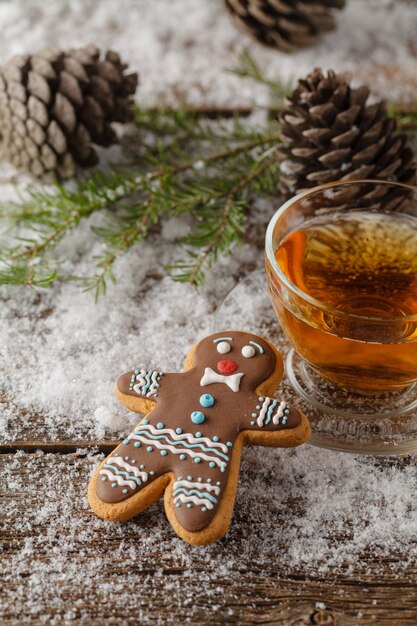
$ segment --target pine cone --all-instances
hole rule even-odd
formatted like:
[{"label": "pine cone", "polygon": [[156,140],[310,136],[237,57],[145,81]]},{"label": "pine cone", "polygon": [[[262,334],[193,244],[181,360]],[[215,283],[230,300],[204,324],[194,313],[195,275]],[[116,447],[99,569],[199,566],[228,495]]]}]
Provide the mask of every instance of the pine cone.
[{"label": "pine cone", "polygon": [[320,69],[316,69],[299,83],[287,101],[289,109],[280,115],[282,143],[279,149],[278,157],[281,162],[280,191],[289,196],[320,184],[339,180],[382,179],[408,183],[415,183],[416,169],[413,150],[406,137],[397,133],[397,125],[394,119],[388,117],[383,100],[367,106],[369,90],[366,86],[350,88],[350,76],[329,70],[326,78]]},{"label": "pine cone", "polygon": [[241,29],[264,45],[275,47],[284,52],[291,52],[297,48],[314,45],[322,33],[333,29],[336,23],[332,14],[332,9],[343,9],[346,0],[225,0],[226,5],[234,20]]},{"label": "pine cone", "polygon": [[53,48],[46,49],[35,55],[14,56],[5,66],[0,74],[0,157],[11,161],[18,168],[45,182],[70,178],[75,174],[75,165],[86,166],[94,165],[99,160],[92,144],[107,146],[116,141],[116,136],[111,126],[112,122],[127,122],[133,118],[132,97],[136,90],[138,79],[136,74],[125,74],[126,65],[122,63],[118,54],[112,51],[106,52],[104,60],[100,60],[100,50],[93,46],[65,51]]}]

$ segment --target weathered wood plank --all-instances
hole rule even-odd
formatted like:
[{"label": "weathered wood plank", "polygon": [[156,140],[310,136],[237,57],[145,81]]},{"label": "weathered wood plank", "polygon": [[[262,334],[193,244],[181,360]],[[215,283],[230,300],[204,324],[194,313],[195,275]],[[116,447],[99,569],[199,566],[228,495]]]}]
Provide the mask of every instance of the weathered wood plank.
[{"label": "weathered wood plank", "polygon": [[39,451],[53,453],[60,453],[64,454],[73,453],[83,449],[89,450],[96,449],[101,452],[108,454],[119,444],[119,439],[115,440],[90,440],[72,441],[66,440],[53,442],[38,440],[30,440],[28,441],[20,440],[13,442],[8,442],[0,443],[0,454],[10,454],[18,451],[31,452]]},{"label": "weathered wood plank", "polygon": [[0,523],[3,546],[0,580],[0,624],[121,624],[279,624],[293,626],[320,624],[347,626],[372,624],[410,626],[417,622],[417,565],[408,563],[399,574],[398,565],[407,556],[401,554],[383,559],[371,553],[365,555],[353,566],[332,570],[309,572],[282,565],[286,544],[276,546],[275,551],[267,555],[260,552],[255,541],[251,544],[244,535],[269,531],[264,528],[249,529],[243,506],[238,502],[232,526],[227,536],[214,546],[194,549],[174,537],[165,517],[161,502],[135,520],[122,524],[112,524],[97,519],[89,510],[85,495],[89,475],[98,462],[98,457],[80,454],[15,454],[0,455]]}]

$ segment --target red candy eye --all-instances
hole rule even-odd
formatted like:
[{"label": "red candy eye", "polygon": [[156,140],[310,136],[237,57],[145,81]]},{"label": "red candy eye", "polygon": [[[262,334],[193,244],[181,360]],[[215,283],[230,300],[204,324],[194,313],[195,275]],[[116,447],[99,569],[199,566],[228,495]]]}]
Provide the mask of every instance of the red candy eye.
[{"label": "red candy eye", "polygon": [[228,375],[233,373],[234,372],[235,372],[238,367],[238,363],[234,361],[230,360],[220,360],[217,364],[217,368],[220,373],[224,375]]}]

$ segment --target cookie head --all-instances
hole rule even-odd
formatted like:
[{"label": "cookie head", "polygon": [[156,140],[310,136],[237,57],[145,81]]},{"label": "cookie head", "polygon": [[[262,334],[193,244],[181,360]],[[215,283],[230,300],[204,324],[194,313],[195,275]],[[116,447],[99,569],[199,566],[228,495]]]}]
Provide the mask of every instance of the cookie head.
[{"label": "cookie head", "polygon": [[233,376],[239,381],[239,388],[253,389],[268,378],[274,370],[276,362],[275,350],[264,339],[252,334],[238,331],[224,331],[205,338],[196,347],[194,367],[204,370],[209,367],[214,376],[225,377]]}]

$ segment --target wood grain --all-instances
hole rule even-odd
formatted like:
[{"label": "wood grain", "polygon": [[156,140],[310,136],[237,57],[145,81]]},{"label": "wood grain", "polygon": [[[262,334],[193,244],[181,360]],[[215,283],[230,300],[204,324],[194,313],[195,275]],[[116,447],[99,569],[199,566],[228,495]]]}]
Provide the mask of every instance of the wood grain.
[{"label": "wood grain", "polygon": [[[117,525],[97,520],[87,507],[85,496],[88,478],[99,460],[86,454],[0,454],[0,523],[3,546],[0,586],[1,625],[50,623],[55,624],[79,623],[91,625],[136,624],[278,624],[296,626],[319,624],[347,626],[371,624],[395,626],[415,625],[417,621],[417,565],[409,565],[400,576],[391,567],[407,555],[383,559],[367,554],[351,569],[312,574],[290,571],[281,565],[280,551],[266,563],[263,554],[243,554],[232,569],[226,563],[228,551],[238,549],[245,522],[241,511],[237,510],[231,532],[210,551],[186,547],[175,538],[164,516],[163,507],[158,504],[132,522]],[[212,566],[207,554],[217,556]],[[218,567],[224,554],[224,567]]]}]

